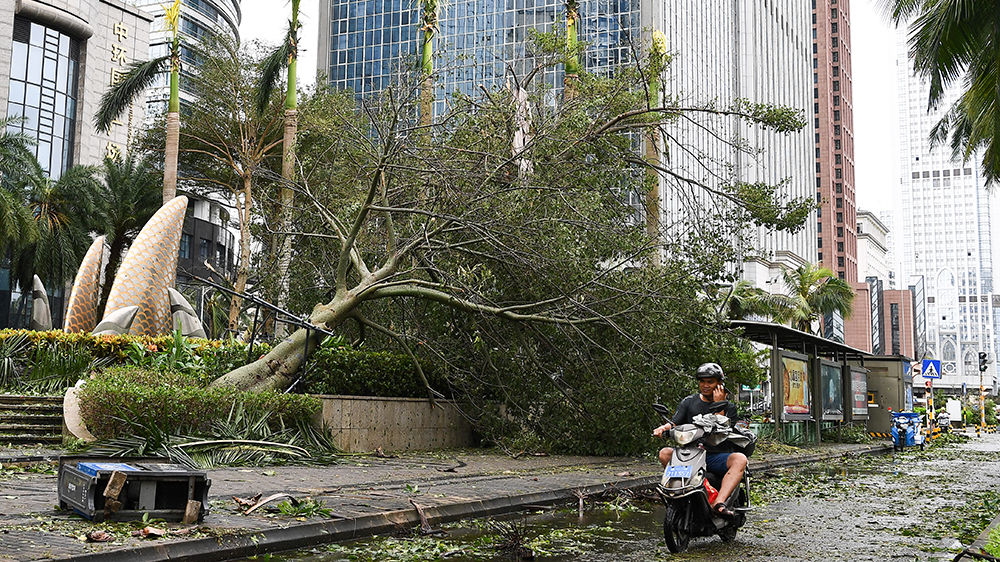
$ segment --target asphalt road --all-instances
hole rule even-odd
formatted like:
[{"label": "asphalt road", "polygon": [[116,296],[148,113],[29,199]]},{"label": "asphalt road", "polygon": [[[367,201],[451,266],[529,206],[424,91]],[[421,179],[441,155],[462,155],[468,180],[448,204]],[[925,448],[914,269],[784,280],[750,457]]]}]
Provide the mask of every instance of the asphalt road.
[{"label": "asphalt road", "polygon": [[758,482],[754,492],[768,503],[758,506],[733,543],[723,544],[717,538],[693,540],[689,551],[680,555],[658,554],[657,559],[684,560],[737,560],[747,562],[823,561],[948,561],[972,542],[987,524],[1000,514],[1000,435],[990,434],[966,443],[934,447],[924,452],[915,449],[891,455],[859,458],[782,471]]}]

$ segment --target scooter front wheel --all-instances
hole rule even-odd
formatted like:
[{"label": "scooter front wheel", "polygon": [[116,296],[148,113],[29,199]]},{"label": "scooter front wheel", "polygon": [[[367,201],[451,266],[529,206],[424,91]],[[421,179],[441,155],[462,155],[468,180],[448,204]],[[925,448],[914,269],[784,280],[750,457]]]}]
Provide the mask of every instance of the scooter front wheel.
[{"label": "scooter front wheel", "polygon": [[669,503],[666,507],[666,512],[664,520],[664,535],[666,544],[671,553],[679,553],[685,551],[689,545],[690,537],[690,532],[685,521],[686,510],[682,509],[676,503]]}]

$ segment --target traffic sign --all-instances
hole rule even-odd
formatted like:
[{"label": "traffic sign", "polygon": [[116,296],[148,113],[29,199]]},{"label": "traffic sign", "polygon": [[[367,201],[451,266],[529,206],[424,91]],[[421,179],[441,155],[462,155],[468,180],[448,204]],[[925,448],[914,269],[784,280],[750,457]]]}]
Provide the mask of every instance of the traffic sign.
[{"label": "traffic sign", "polygon": [[927,379],[937,379],[941,378],[941,364],[940,360],[924,359],[922,363],[922,376]]}]

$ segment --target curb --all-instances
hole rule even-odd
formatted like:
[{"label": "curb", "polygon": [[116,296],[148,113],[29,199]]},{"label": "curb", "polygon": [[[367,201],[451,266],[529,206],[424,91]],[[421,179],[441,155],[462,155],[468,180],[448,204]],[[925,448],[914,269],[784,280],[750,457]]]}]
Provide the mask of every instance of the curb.
[{"label": "curb", "polygon": [[[364,538],[420,524],[420,519],[415,509],[406,509],[359,517],[293,525],[289,527],[209,538],[167,542],[145,546],[91,553],[62,559],[83,562],[216,562],[308,547],[319,544]],[[599,493],[611,487],[636,490],[655,486],[661,478],[659,474],[573,489],[561,489],[515,496],[441,505],[420,505],[431,524],[512,513],[532,505],[551,505],[576,500],[580,492],[590,495]],[[849,451],[837,451],[768,461],[764,460],[750,462],[750,469],[760,473],[850,455],[866,455],[886,453],[892,449],[886,445],[873,445]]]}]

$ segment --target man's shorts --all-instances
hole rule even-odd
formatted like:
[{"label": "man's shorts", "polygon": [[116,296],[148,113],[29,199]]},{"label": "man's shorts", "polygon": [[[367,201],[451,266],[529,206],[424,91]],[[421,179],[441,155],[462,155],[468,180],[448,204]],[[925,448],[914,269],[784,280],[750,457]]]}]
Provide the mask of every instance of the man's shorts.
[{"label": "man's shorts", "polygon": [[722,476],[726,474],[728,470],[727,464],[730,453],[713,453],[709,452],[706,456],[706,460],[707,470],[712,473]]}]

